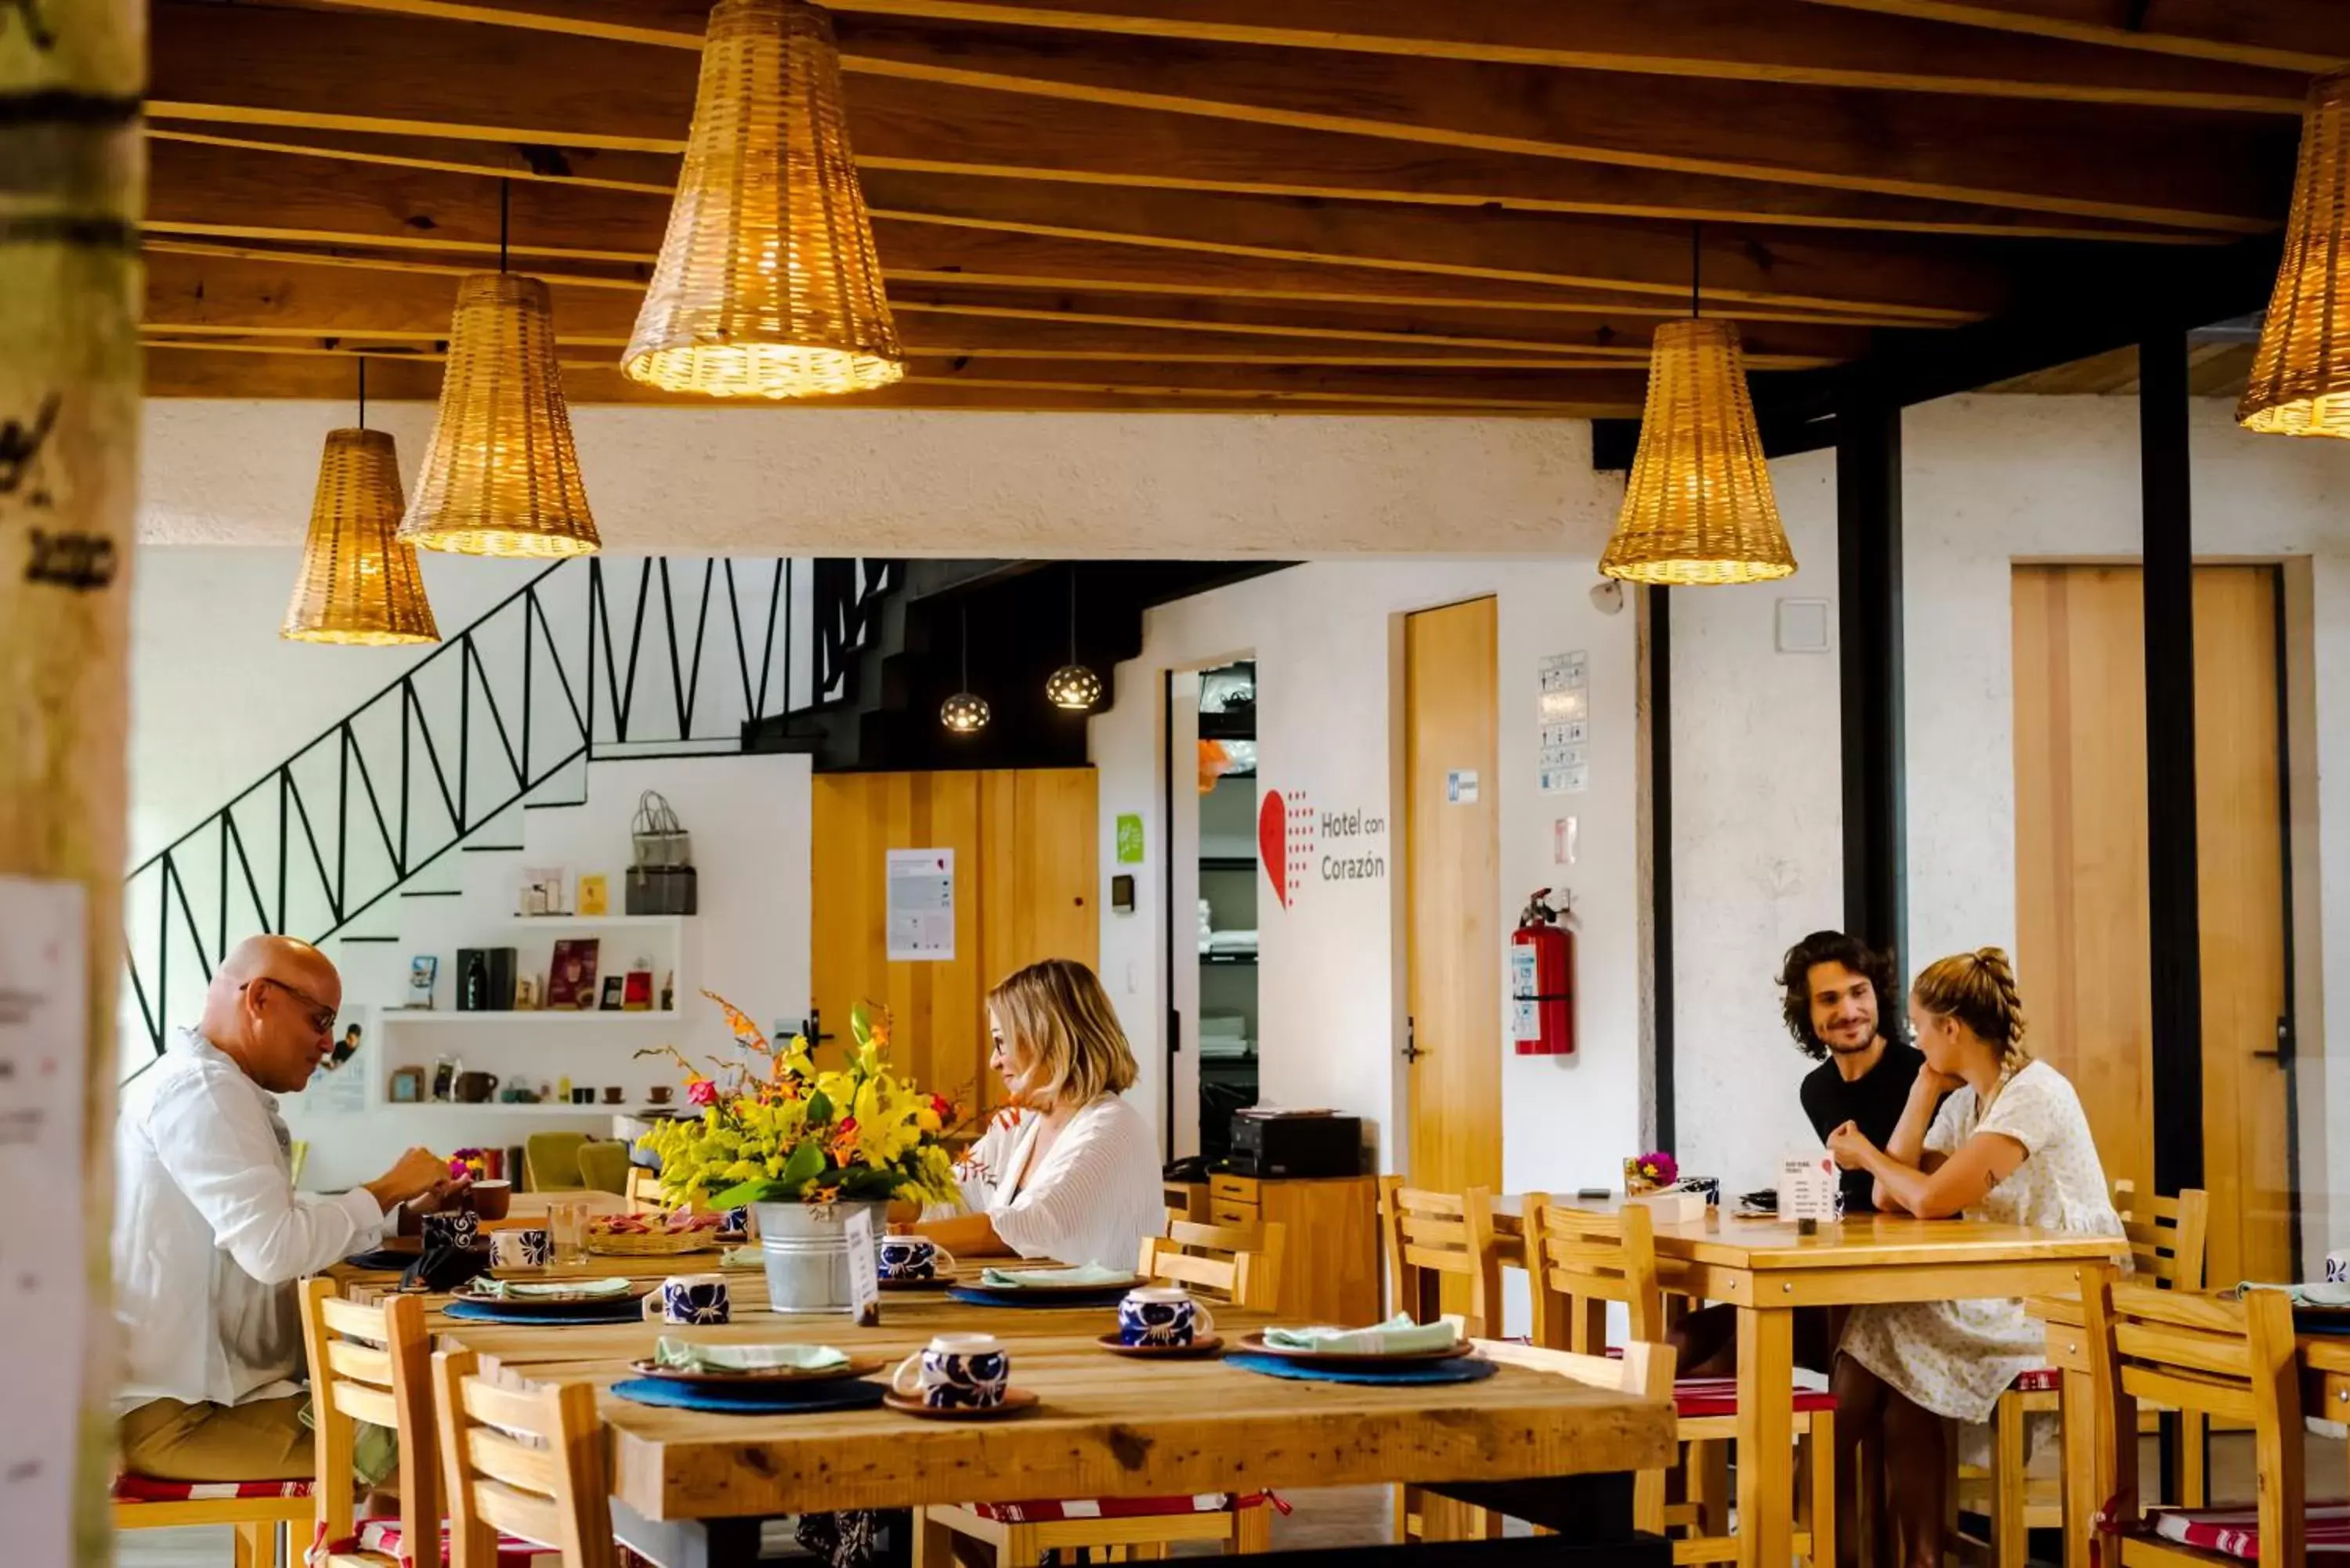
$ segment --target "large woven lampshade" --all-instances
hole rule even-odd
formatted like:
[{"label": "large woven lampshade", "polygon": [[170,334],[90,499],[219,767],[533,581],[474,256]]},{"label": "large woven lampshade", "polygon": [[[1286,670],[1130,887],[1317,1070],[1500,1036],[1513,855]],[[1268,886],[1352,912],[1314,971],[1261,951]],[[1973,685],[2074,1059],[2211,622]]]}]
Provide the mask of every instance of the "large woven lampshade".
[{"label": "large woven lampshade", "polygon": [[776,399],[850,392],[888,385],[903,376],[902,350],[886,301],[869,221],[851,156],[834,32],[825,13],[798,0],[719,0],[712,14],[702,57],[697,101],[680,182],[659,260],[621,367],[629,378],[671,390]]},{"label": "large woven lampshade", "polygon": [[550,558],[593,553],[601,546],[586,496],[561,383],[548,286],[537,278],[503,272],[469,275],[460,281],[435,427],[400,535],[423,548],[473,555]]},{"label": "large woven lampshade", "polygon": [[1792,575],[1796,566],[1775,505],[1735,329],[1726,320],[1694,318],[1668,321],[1656,330],[1640,435],[1623,509],[1598,567],[1604,575],[1627,580],[1668,585],[1721,585],[1770,580]]},{"label": "large woven lampshade", "polygon": [[2350,246],[2350,72],[2320,77],[2313,85],[2305,111],[2298,164],[2282,258],[2238,417],[2246,428],[2262,432],[2350,437],[2350,264],[2345,246]]},{"label": "large woven lampshade", "polygon": [[396,537],[403,508],[394,440],[388,431],[347,427],[328,433],[301,567],[280,635],[285,639],[323,643],[377,646],[438,642],[439,635],[422,583],[416,550]]}]

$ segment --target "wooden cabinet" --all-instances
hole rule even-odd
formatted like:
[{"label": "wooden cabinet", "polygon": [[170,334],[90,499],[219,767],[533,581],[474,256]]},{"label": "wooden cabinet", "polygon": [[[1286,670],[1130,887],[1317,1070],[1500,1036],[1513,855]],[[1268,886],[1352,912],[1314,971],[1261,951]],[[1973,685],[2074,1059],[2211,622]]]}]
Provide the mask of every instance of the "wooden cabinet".
[{"label": "wooden cabinet", "polygon": [[1379,1320],[1381,1297],[1378,1242],[1376,1179],[1369,1177],[1319,1179],[1267,1179],[1213,1173],[1207,1186],[1211,1222],[1243,1226],[1279,1222],[1285,1228],[1277,1310],[1284,1321],[1362,1325]]}]

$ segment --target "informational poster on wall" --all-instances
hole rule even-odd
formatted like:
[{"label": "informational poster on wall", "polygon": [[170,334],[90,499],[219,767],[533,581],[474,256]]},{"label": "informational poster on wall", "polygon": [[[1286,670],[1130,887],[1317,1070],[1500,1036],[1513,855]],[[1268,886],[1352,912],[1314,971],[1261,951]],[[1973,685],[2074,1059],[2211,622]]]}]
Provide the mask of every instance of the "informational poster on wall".
[{"label": "informational poster on wall", "polygon": [[1538,791],[1545,795],[1585,793],[1589,778],[1588,653],[1576,650],[1544,657],[1538,668]]},{"label": "informational poster on wall", "polygon": [[40,1354],[17,1357],[9,1377],[7,1421],[0,1424],[0,1521],[5,1521],[11,1563],[63,1563],[72,1560],[73,1482],[85,1326],[92,1315],[84,1268],[82,1119],[87,1035],[86,904],[81,885],[0,877],[0,1183],[10,1200],[0,1208],[0,1343],[39,1347]]},{"label": "informational poster on wall", "polygon": [[954,851],[951,848],[889,849],[887,853],[886,914],[889,961],[951,961],[955,956]]}]

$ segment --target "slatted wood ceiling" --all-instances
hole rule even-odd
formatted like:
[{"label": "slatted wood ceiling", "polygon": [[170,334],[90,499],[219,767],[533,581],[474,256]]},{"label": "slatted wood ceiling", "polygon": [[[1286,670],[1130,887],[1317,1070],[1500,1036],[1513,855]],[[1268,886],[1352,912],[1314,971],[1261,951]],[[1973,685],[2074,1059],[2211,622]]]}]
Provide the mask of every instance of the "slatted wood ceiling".
[{"label": "slatted wood ceiling", "polygon": [[[858,157],[911,369],[907,382],[847,401],[882,407],[1193,410],[1612,416],[1637,414],[1654,324],[1687,309],[1694,246],[1711,313],[1736,316],[1763,379],[1856,358],[1882,329],[1938,330],[1999,314],[2040,269],[2109,254],[2119,268],[2171,247],[2223,244],[2282,223],[2306,78],[2350,58],[2350,7],[2321,0],[844,0],[836,6]],[[614,369],[660,238],[691,106],[703,6],[693,0],[153,0],[147,336],[149,389],[157,395],[345,398],[362,350],[378,397],[432,397],[455,275],[495,262],[500,178],[510,179],[515,265],[550,279],[575,400],[652,400]]]}]

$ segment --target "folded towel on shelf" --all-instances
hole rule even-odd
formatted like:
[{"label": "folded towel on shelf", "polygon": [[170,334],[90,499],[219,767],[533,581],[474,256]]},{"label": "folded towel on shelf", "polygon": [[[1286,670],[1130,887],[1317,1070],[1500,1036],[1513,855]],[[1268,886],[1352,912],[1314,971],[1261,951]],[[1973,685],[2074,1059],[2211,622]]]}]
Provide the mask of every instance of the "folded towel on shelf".
[{"label": "folded towel on shelf", "polygon": [[1263,1331],[1264,1344],[1274,1348],[1323,1354],[1368,1355],[1407,1354],[1458,1347],[1462,1344],[1462,1320],[1449,1315],[1431,1324],[1419,1324],[1408,1314],[1399,1313],[1383,1323],[1367,1327],[1349,1329],[1326,1325],[1269,1328]]},{"label": "folded towel on shelf", "polygon": [[473,1295],[505,1300],[517,1299],[617,1298],[629,1294],[632,1282],[625,1278],[588,1279],[563,1282],[531,1282],[500,1280],[486,1276],[477,1276],[467,1288]]},{"label": "folded towel on shelf", "polygon": [[671,1370],[707,1373],[743,1372],[785,1369],[816,1371],[845,1366],[850,1358],[843,1352],[828,1345],[782,1344],[762,1345],[706,1345],[662,1335],[656,1344],[654,1359],[659,1366]]},{"label": "folded towel on shelf", "polygon": [[1258,932],[1254,929],[1226,929],[1214,931],[1208,938],[1206,950],[1213,953],[1254,954],[1259,950]]},{"label": "folded towel on shelf", "polygon": [[1089,1285],[1110,1286],[1124,1283],[1134,1278],[1132,1272],[1090,1263],[1079,1266],[1042,1269],[986,1268],[982,1272],[983,1286],[993,1289]]}]

